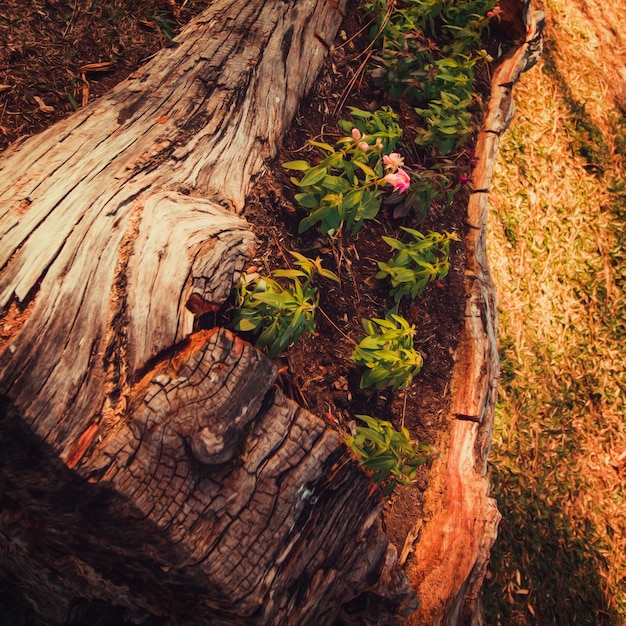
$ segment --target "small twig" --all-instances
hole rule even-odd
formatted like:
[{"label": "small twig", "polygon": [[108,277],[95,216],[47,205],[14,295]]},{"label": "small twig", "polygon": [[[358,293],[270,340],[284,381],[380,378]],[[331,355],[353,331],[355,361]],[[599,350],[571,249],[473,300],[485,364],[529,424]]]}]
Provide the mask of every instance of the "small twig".
[{"label": "small twig", "polygon": [[284,251],[284,248],[277,236],[275,229],[272,229],[272,234],[274,238],[276,246],[281,254],[285,262],[287,268],[292,269],[292,267],[290,261],[286,255]]},{"label": "small twig", "polygon": [[401,427],[404,428],[405,424],[405,419],[407,402],[408,390],[404,389],[404,399],[402,412],[401,423]]},{"label": "small twig", "polygon": [[321,306],[318,306],[318,309],[335,330],[336,330],[347,340],[354,345],[357,345],[357,342],[350,337],[336,325],[330,317],[324,311]]},{"label": "small twig", "polygon": [[375,20],[375,17],[372,17],[369,21],[364,24],[362,28],[361,28],[352,36],[344,42],[335,47],[336,50],[340,49],[348,45],[364,32]]}]

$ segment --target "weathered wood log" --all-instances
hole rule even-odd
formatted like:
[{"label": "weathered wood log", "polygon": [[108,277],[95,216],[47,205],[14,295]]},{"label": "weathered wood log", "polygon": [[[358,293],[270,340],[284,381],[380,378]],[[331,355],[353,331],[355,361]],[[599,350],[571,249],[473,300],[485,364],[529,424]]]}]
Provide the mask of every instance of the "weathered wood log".
[{"label": "weathered wood log", "polygon": [[226,330],[194,331],[195,317],[221,307],[250,255],[255,240],[247,223],[238,217],[254,176],[272,156],[304,93],[309,89],[340,23],[344,3],[218,0],[166,49],[104,97],[43,133],[9,149],[0,161],[0,307],[14,334],[0,348],[0,478],[3,498],[0,519],[0,572],[16,579],[41,612],[61,622],[78,598],[99,599],[136,610],[212,624],[331,624],[343,605],[366,591],[381,600],[381,618],[376,617],[376,601],[368,607],[370,622],[401,623],[417,602],[381,528],[381,497],[345,450],[338,433],[274,389],[275,367],[269,360]]},{"label": "weathered wood log", "polygon": [[541,49],[541,36],[545,15],[520,0],[525,6],[520,13],[526,20],[526,40],[501,60],[492,77],[490,100],[475,150],[478,162],[473,174],[471,195],[468,206],[468,232],[464,239],[466,250],[465,288],[466,304],[463,329],[456,352],[451,385],[451,401],[448,415],[449,426],[438,446],[446,452],[432,467],[425,499],[425,521],[419,520],[420,532],[407,573],[422,602],[418,611],[408,619],[408,624],[484,624],[480,593],[500,517],[495,500],[489,497],[489,480],[487,474],[487,456],[491,445],[498,374],[497,313],[494,288],[486,255],[488,195],[500,137],[510,123],[513,113],[512,89],[523,73],[535,64]]}]

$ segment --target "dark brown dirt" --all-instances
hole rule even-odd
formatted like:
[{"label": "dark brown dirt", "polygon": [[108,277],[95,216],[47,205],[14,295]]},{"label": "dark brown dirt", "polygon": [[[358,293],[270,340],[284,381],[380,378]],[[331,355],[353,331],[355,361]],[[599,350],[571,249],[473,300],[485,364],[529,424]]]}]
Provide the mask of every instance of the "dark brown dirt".
[{"label": "dark brown dirt", "polygon": [[3,0],[0,7],[0,151],[17,138],[36,133],[106,92],[169,42],[180,27],[209,4],[208,0],[41,0]]},{"label": "dark brown dirt", "polygon": [[[278,359],[284,367],[281,383],[290,396],[346,433],[355,414],[364,413],[406,425],[415,438],[436,445],[448,399],[449,382],[464,306],[463,274],[464,254],[462,243],[453,244],[451,272],[443,282],[433,284],[411,306],[405,303],[399,312],[417,327],[417,346],[424,356],[424,367],[406,392],[359,390],[359,371],[348,359],[361,335],[361,318],[382,317],[393,304],[384,284],[375,279],[377,261],[389,259],[391,252],[380,236],[384,234],[401,238],[400,226],[416,227],[423,232],[449,230],[464,236],[467,193],[463,188],[452,206],[444,210],[433,207],[423,220],[415,216],[393,220],[390,208],[384,206],[377,219],[369,223],[354,237],[340,235],[331,240],[312,229],[298,237],[297,227],[302,215],[293,205],[293,187],[280,163],[299,158],[315,160],[315,153],[306,143],[312,137],[333,143],[338,136],[336,120],[347,117],[347,112],[332,113],[344,94],[343,88],[362,60],[363,38],[349,39],[361,26],[353,16],[342,25],[349,43],[339,39],[318,82],[302,106],[278,156],[265,175],[257,180],[244,214],[253,225],[259,241],[256,258],[250,262],[263,274],[289,263],[289,250],[297,250],[308,256],[322,256],[325,266],[339,274],[342,284],[324,283],[315,337],[299,343]],[[109,89],[168,42],[175,29],[210,2],[174,0],[139,0],[133,3],[116,0],[5,0],[0,11],[0,150],[16,139],[38,132]],[[416,489],[399,489],[386,506],[386,523],[390,536],[400,550],[409,529],[421,515],[421,493],[429,480],[425,468]],[[417,152],[411,138],[418,123],[410,107],[394,105],[401,113],[405,138],[401,149],[409,167],[428,164],[428,156]],[[346,104],[372,110],[389,102],[384,94],[372,88],[365,75],[346,99]],[[471,143],[449,159],[457,181],[470,171]],[[108,62],[107,71],[86,71],[85,65]]]}]

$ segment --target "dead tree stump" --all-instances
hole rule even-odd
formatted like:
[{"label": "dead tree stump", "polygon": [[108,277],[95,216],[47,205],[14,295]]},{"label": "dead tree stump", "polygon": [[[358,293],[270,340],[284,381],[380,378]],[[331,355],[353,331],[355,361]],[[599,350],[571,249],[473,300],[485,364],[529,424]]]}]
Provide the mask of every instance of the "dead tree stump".
[{"label": "dead tree stump", "polygon": [[11,339],[0,347],[1,456],[0,571],[17,580],[40,612],[62,622],[77,598],[98,599],[151,613],[214,624],[331,624],[343,604],[369,589],[380,595],[385,614],[401,624],[417,603],[380,526],[381,497],[348,454],[339,436],[322,421],[283,397],[273,386],[277,371],[269,360],[224,329],[194,332],[194,316],[220,308],[252,252],[255,236],[239,216],[252,180],[272,156],[304,93],[311,87],[341,21],[344,2],[217,1],[179,35],[174,43],[104,97],[37,136],[9,149],[0,160],[0,300],[5,324],[15,326]]}]

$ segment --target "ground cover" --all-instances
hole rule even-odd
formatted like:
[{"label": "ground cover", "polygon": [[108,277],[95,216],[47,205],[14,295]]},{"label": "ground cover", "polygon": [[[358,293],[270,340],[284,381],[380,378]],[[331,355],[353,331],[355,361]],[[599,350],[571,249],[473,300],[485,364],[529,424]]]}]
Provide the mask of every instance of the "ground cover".
[{"label": "ground cover", "polygon": [[498,293],[502,373],[492,456],[492,484],[503,516],[486,587],[486,600],[489,624],[623,624],[626,617],[626,416],[624,241],[625,224],[624,165],[624,83],[619,73],[624,57],[624,38],[612,25],[625,23],[626,7],[623,2],[606,5],[551,0],[545,3],[548,20],[544,61],[520,83],[516,91],[517,115],[502,142],[493,192],[489,254]]}]

